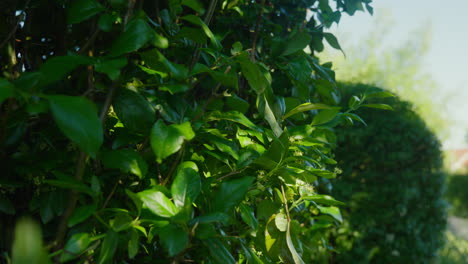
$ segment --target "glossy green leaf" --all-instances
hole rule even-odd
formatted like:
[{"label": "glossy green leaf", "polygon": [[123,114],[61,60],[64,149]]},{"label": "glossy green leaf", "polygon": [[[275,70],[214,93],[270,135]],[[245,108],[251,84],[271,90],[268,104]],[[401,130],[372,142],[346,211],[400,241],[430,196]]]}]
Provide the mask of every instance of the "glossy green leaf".
[{"label": "glossy green leaf", "polygon": [[162,120],[158,120],[154,125],[152,129],[150,139],[152,148],[156,156],[158,163],[162,163],[162,160],[173,154],[178,151],[181,147],[184,141],[191,140],[195,135],[193,131],[189,122],[187,122],[180,124],[174,124],[167,126]]},{"label": "glossy green leaf", "polygon": [[206,35],[210,40],[212,45],[218,49],[221,49],[222,47],[218,40],[213,33],[205,23],[200,18],[200,17],[193,15],[189,15],[181,17],[181,19],[189,22],[198,26],[200,26]]},{"label": "glossy green leaf", "polygon": [[145,206],[153,213],[159,216],[168,218],[177,215],[178,211],[174,203],[161,192],[159,191],[150,189],[140,192],[137,194],[140,198]]},{"label": "glossy green leaf", "polygon": [[178,207],[183,207],[187,201],[194,201],[200,193],[201,189],[201,179],[199,174],[197,165],[193,162],[187,161],[179,165],[177,169],[176,176],[171,186],[171,190],[172,196],[174,200],[174,204]]},{"label": "glossy green leaf", "polygon": [[101,154],[101,159],[105,167],[115,169],[119,169],[123,172],[127,173],[131,173],[138,176],[141,180],[146,175],[148,168],[147,164],[140,155],[139,153],[132,149],[120,149],[122,150],[117,150],[105,152]]},{"label": "glossy green leaf", "polygon": [[97,115],[97,110],[94,104],[86,98],[73,96],[54,95],[56,96],[46,96],[49,101],[51,110],[56,123],[62,132],[70,139],[74,142],[85,152],[92,157],[95,158],[98,151],[103,141],[103,131],[101,123]]},{"label": "glossy green leaf", "polygon": [[345,203],[339,201],[328,195],[314,194],[316,195],[307,196],[303,197],[304,200],[308,200],[313,201],[320,204],[329,205],[345,205]]},{"label": "glossy green leaf", "polygon": [[17,264],[29,264],[34,263],[43,264],[50,263],[48,259],[45,251],[43,247],[41,230],[39,225],[33,221],[29,219],[20,219],[16,224],[14,234],[14,238],[12,248],[12,263]]},{"label": "glossy green leaf", "polygon": [[373,108],[377,109],[388,110],[393,110],[393,109],[390,105],[384,104],[362,104],[361,107]]},{"label": "glossy green leaf", "polygon": [[120,74],[120,70],[126,65],[127,65],[127,59],[125,58],[115,58],[117,59],[105,60],[100,60],[94,65],[94,69],[98,72],[104,73],[105,74],[112,80],[117,80]]},{"label": "glossy green leaf", "polygon": [[88,233],[77,233],[72,236],[66,243],[64,247],[64,252],[61,254],[60,259],[61,262],[67,262],[71,260],[75,259],[81,255],[89,246],[92,241]]},{"label": "glossy green leaf", "polygon": [[305,32],[298,32],[287,41],[286,47],[282,54],[280,55],[285,55],[283,56],[289,55],[298,51],[302,51],[309,44],[312,39],[311,35]]},{"label": "glossy green leaf", "polygon": [[215,196],[213,203],[213,211],[223,212],[227,212],[242,201],[254,180],[254,177],[244,177],[236,179],[222,182]]},{"label": "glossy green leaf", "polygon": [[327,105],[319,103],[309,103],[309,102],[300,105],[294,108],[287,113],[282,117],[283,120],[298,113],[299,113],[312,110],[327,109],[333,108]]},{"label": "glossy green leaf", "polygon": [[163,246],[168,252],[171,257],[175,256],[185,249],[188,245],[189,237],[188,233],[179,227],[171,224],[160,230],[159,234],[161,242]]},{"label": "glossy green leaf", "polygon": [[265,104],[264,112],[264,116],[266,121],[267,121],[271,128],[273,132],[276,137],[280,137],[280,136],[283,132],[283,131],[279,123],[278,122],[276,117],[271,109],[270,105],[267,100],[265,96],[264,99],[264,106]]},{"label": "glossy green leaf", "polygon": [[5,99],[9,98],[14,96],[14,85],[12,84],[8,81],[2,78],[0,78],[0,104],[2,104]]},{"label": "glossy green leaf", "polygon": [[343,220],[341,213],[338,207],[332,206],[327,207],[323,206],[317,206],[317,207],[323,215],[324,214],[332,216],[335,219],[340,222],[344,221]]},{"label": "glossy green leaf", "polygon": [[67,9],[67,19],[68,23],[73,24],[79,23],[99,13],[105,9],[98,1],[94,0],[76,0],[71,2]]},{"label": "glossy green leaf", "polygon": [[155,118],[155,109],[151,105],[145,98],[135,91],[128,89],[121,89],[116,96],[113,101],[113,106],[114,110],[122,123],[123,123],[125,127],[131,131],[147,134],[151,128],[154,122]]},{"label": "glossy green leaf", "polygon": [[353,120],[360,122],[366,126],[367,126],[367,123],[359,116],[353,113],[345,113],[344,116],[351,118]]},{"label": "glossy green leaf", "polygon": [[325,109],[320,111],[314,118],[311,124],[314,125],[320,125],[328,122],[332,120],[336,117],[340,110],[339,108],[334,108],[330,109]]},{"label": "glossy green leaf", "polygon": [[111,230],[109,230],[106,234],[101,247],[100,248],[100,252],[99,257],[97,261],[98,264],[106,264],[111,263],[117,248],[119,240],[118,234],[115,232]]},{"label": "glossy green leaf", "polygon": [[133,52],[139,49],[145,45],[149,41],[154,37],[153,32],[150,26],[142,19],[138,18],[129,22],[126,26],[125,31],[114,41],[110,50],[111,56],[117,56],[128,53]]},{"label": "glossy green leaf", "polygon": [[130,238],[128,242],[128,257],[131,259],[133,259],[136,255],[138,253],[139,243],[139,238],[140,236],[136,229],[131,229],[130,232]]},{"label": "glossy green leaf", "polygon": [[219,264],[236,264],[236,261],[224,244],[218,239],[216,238],[210,238],[203,241],[206,246],[207,247],[214,262],[214,263]]},{"label": "glossy green leaf", "polygon": [[253,130],[259,130],[259,128],[250,120],[243,114],[237,111],[222,112],[218,111],[212,111],[207,117],[208,121],[219,120],[226,120],[238,123],[244,126]]},{"label": "glossy green leaf", "polygon": [[90,204],[92,205],[87,205],[76,208],[73,212],[73,213],[68,222],[68,227],[72,227],[84,221],[94,214],[97,208],[96,204]]}]

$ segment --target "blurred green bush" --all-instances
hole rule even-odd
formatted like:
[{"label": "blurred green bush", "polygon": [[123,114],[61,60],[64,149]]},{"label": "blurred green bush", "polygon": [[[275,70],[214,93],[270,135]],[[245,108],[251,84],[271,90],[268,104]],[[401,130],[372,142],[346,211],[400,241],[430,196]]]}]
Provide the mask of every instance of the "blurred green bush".
[{"label": "blurred green bush", "polygon": [[[336,153],[336,158],[343,172],[334,183],[332,192],[333,196],[342,201],[349,201],[343,211],[345,222],[332,236],[337,253],[332,255],[330,263],[428,263],[435,259],[438,249],[443,245],[446,222],[446,204],[442,198],[445,176],[442,170],[442,157],[439,141],[413,109],[411,104],[396,97],[386,97],[388,98],[370,99],[369,103],[384,103],[392,106],[394,111],[375,109],[358,110],[357,114],[363,118],[367,124],[351,129],[337,129],[338,147]],[[343,102],[352,102],[351,95],[358,94],[366,94],[384,91],[376,87],[358,84],[343,84]]]},{"label": "blurred green bush", "polygon": [[464,174],[453,174],[448,176],[447,183],[447,187],[446,196],[451,205],[450,212],[453,215],[460,217],[468,218],[468,193],[466,189],[468,185],[468,175]]}]

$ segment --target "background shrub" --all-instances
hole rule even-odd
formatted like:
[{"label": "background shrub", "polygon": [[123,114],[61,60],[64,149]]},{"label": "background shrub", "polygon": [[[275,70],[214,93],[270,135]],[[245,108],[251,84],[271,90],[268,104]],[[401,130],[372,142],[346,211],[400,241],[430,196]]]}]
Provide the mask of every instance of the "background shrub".
[{"label": "background shrub", "polygon": [[453,174],[448,177],[447,182],[447,189],[446,196],[451,205],[450,213],[456,216],[461,217],[468,218],[468,193],[466,190],[466,186],[468,186],[468,175],[462,174]]},{"label": "background shrub", "polygon": [[[446,221],[446,205],[441,196],[444,188],[444,175],[442,171],[442,160],[440,144],[436,137],[427,127],[425,123],[414,111],[411,104],[396,97],[369,99],[371,104],[384,103],[393,106],[394,112],[375,109],[357,112],[368,124],[354,129],[341,129],[337,130],[338,144],[336,159],[343,172],[334,185],[333,196],[348,203],[343,213],[343,217],[346,221],[335,234],[335,245],[339,252],[332,257],[338,263],[428,263],[442,245]],[[343,84],[344,102],[354,103],[350,94],[373,94],[369,91],[382,92],[380,88],[359,84]]]}]

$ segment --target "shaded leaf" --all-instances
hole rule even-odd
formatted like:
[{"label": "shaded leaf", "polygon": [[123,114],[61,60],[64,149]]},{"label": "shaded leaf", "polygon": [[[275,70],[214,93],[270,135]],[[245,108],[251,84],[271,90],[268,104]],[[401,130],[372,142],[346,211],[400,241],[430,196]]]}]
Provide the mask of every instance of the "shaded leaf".
[{"label": "shaded leaf", "polygon": [[72,227],[84,221],[91,216],[95,212],[97,208],[96,204],[90,204],[92,205],[87,205],[79,207],[74,210],[72,215],[68,221],[68,227]]},{"label": "shaded leaf", "polygon": [[92,241],[88,233],[77,233],[72,236],[66,243],[64,247],[64,251],[60,257],[60,261],[62,262],[66,262],[74,259],[80,256],[88,247]]},{"label": "shaded leaf", "polygon": [[309,34],[305,32],[299,32],[292,36],[290,40],[288,40],[286,48],[281,55],[285,55],[283,56],[289,55],[298,51],[300,51],[304,49],[310,42],[312,40],[312,36]]},{"label": "shaded leaf", "polygon": [[146,175],[148,168],[147,164],[140,155],[139,153],[132,149],[120,149],[122,150],[117,150],[105,152],[101,155],[101,159],[105,167],[115,169],[119,169],[123,172],[127,173],[131,173],[138,176],[141,179]]},{"label": "shaded leaf", "polygon": [[104,73],[105,74],[112,80],[117,80],[120,74],[120,69],[127,65],[127,59],[125,58],[115,58],[117,59],[105,60],[98,60],[98,62],[94,65],[94,69],[98,72]]},{"label": "shaded leaf", "polygon": [[189,238],[188,233],[182,229],[177,226],[170,224],[160,230],[159,234],[161,242],[164,247],[168,252],[171,257],[175,256],[183,250],[188,246]]},{"label": "shaded leaf", "polygon": [[220,187],[215,196],[213,204],[213,211],[226,212],[230,210],[244,199],[244,197],[254,180],[256,178],[250,177],[242,177],[234,180],[226,181],[221,183]]},{"label": "shaded leaf", "polygon": [[236,261],[224,244],[218,239],[214,238],[210,238],[203,241],[206,246],[209,250],[211,256],[216,264],[234,264],[237,262]]},{"label": "shaded leaf", "polygon": [[9,98],[14,96],[14,86],[8,81],[2,78],[0,78],[0,104],[2,104],[5,99]]},{"label": "shaded leaf", "polygon": [[77,0],[73,1],[69,1],[72,3],[67,7],[67,20],[69,24],[74,24],[79,23],[99,13],[105,9],[98,1],[94,0]]},{"label": "shaded leaf", "polygon": [[45,97],[49,100],[51,110],[55,120],[61,131],[70,139],[74,142],[85,152],[92,157],[95,158],[98,151],[103,141],[103,131],[101,123],[97,115],[97,110],[94,104],[84,97],[56,95],[57,96],[49,96]]},{"label": "shaded leaf", "polygon": [[212,45],[218,49],[221,49],[222,47],[218,40],[209,28],[200,18],[200,17],[193,15],[189,15],[181,17],[182,20],[185,20],[191,23],[201,27],[204,32],[206,35],[210,40]]},{"label": "shaded leaf", "polygon": [[119,239],[118,235],[115,231],[109,230],[106,234],[101,247],[100,248],[100,252],[99,257],[97,263],[100,264],[104,264],[111,263],[118,245]]},{"label": "shaded leaf", "polygon": [[127,24],[124,32],[114,41],[110,50],[111,56],[118,56],[126,53],[133,52],[144,46],[144,45],[154,37],[153,32],[150,26],[142,19],[136,19],[131,21]]}]

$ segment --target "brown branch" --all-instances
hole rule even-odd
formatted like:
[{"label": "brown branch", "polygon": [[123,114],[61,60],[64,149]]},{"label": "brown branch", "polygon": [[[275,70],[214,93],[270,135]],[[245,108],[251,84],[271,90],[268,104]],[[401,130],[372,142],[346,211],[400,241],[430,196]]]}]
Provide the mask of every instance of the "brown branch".
[{"label": "brown branch", "polygon": [[252,43],[251,60],[254,61],[255,61],[255,57],[257,42],[261,24],[262,23],[263,13],[263,7],[265,3],[265,0],[262,0],[259,13],[257,16],[256,23],[254,31],[253,39]]},{"label": "brown branch", "polygon": [[[73,190],[70,194],[68,201],[68,205],[64,213],[61,218],[57,231],[54,246],[57,251],[62,248],[66,234],[68,221],[73,213],[79,198],[79,193]],[[90,158],[87,154],[81,151],[77,162],[75,176],[75,180],[80,182],[82,181],[87,161]],[[105,122],[110,105],[117,86],[117,82],[114,82],[107,94],[105,102],[99,117],[102,124],[106,123]],[[55,260],[58,261],[58,259]]]},{"label": "brown branch", "polygon": [[[211,0],[208,11],[204,19],[204,22],[208,28],[215,10],[217,4],[217,0]],[[201,45],[197,43],[196,47],[191,63],[189,67],[189,71],[191,71],[197,62],[200,56],[200,51]]]},{"label": "brown branch", "polygon": [[[0,45],[0,49],[5,45],[6,45],[11,38],[16,32],[21,21],[24,17],[24,12],[18,19],[17,23],[16,24],[12,30],[2,42]],[[27,0],[27,2],[25,4],[24,9],[26,10],[28,6],[31,1],[32,0]]]},{"label": "brown branch", "polygon": [[[67,208],[62,216],[57,230],[54,247],[57,251],[63,247],[64,239],[66,235],[68,221],[75,209],[78,199],[79,193],[73,189],[69,196]],[[78,158],[76,167],[75,176],[75,180],[81,181],[83,177],[86,165],[88,158],[87,154],[81,151]],[[55,261],[58,262],[58,255]]]}]

